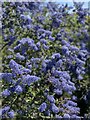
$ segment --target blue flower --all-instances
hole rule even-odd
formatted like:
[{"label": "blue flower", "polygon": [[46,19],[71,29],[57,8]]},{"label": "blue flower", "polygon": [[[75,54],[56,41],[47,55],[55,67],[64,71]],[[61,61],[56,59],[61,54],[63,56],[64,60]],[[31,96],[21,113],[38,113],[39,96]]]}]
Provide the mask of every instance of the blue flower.
[{"label": "blue flower", "polygon": [[29,16],[31,15],[27,15],[26,18],[29,24],[30,22],[31,24],[32,20],[31,17]]},{"label": "blue flower", "polygon": [[1,73],[0,75],[0,79],[2,79],[6,81],[7,82],[11,83],[15,83],[15,81],[11,78],[13,77],[12,73]]},{"label": "blue flower", "polygon": [[47,40],[43,39],[42,39],[39,41],[43,44],[47,45]]},{"label": "blue flower", "polygon": [[27,25],[27,29],[32,29],[32,26],[31,25]]},{"label": "blue flower", "polygon": [[76,101],[77,99],[77,97],[73,95],[72,98],[72,100]]},{"label": "blue flower", "polygon": [[35,82],[39,80],[40,78],[36,76],[30,75],[32,76],[28,75],[24,75],[23,78],[23,79],[22,83],[25,84],[30,85],[30,84]]},{"label": "blue flower", "polygon": [[38,48],[39,49],[40,49],[41,43],[39,42],[37,42],[36,45]]},{"label": "blue flower", "polygon": [[62,46],[62,53],[65,54],[68,52],[68,46],[67,48],[64,44],[64,46]]},{"label": "blue flower", "polygon": [[54,67],[52,66],[55,66],[55,60],[52,60],[47,62],[46,70],[50,70]]},{"label": "blue flower", "polygon": [[47,36],[49,36],[53,33],[51,31],[47,30],[45,32]]},{"label": "blue flower", "polygon": [[14,118],[14,111],[11,111],[7,113],[8,117],[10,118]]},{"label": "blue flower", "polygon": [[39,28],[38,31],[40,33],[45,32],[45,30],[41,28]]},{"label": "blue flower", "polygon": [[70,80],[71,78],[68,72],[67,71],[63,71],[62,74],[62,75],[65,79]]},{"label": "blue flower", "polygon": [[53,59],[59,59],[61,57],[60,53],[54,53],[52,56]]},{"label": "blue flower", "polygon": [[80,66],[82,66],[86,63],[78,58],[76,58],[77,65]]},{"label": "blue flower", "polygon": [[6,89],[2,92],[2,96],[5,97],[10,96],[11,93],[10,92],[8,89]]},{"label": "blue flower", "polygon": [[21,60],[21,61],[25,60],[25,57],[21,55],[19,54],[21,53],[17,53],[16,55],[16,59]]},{"label": "blue flower", "polygon": [[22,93],[23,90],[21,86],[19,85],[17,85],[15,91],[17,94]]},{"label": "blue flower", "polygon": [[69,106],[73,106],[76,107],[77,105],[78,104],[70,100],[68,100],[67,103]]},{"label": "blue flower", "polygon": [[15,45],[14,50],[15,52],[20,50],[20,44],[16,46]]},{"label": "blue flower", "polygon": [[49,35],[49,40],[54,41],[56,39],[54,37],[50,36]]},{"label": "blue flower", "polygon": [[25,20],[26,18],[26,16],[22,14],[20,15],[21,19]]},{"label": "blue flower", "polygon": [[59,111],[62,112],[64,112],[64,108],[62,107],[60,107]]},{"label": "blue flower", "polygon": [[74,115],[71,116],[71,119],[80,119],[82,118],[78,116],[74,114]]},{"label": "blue flower", "polygon": [[53,95],[48,95],[47,98],[51,103],[55,103],[55,99],[54,99]]},{"label": "blue flower", "polygon": [[79,48],[75,46],[71,45],[73,46],[70,46],[71,51],[79,51]]},{"label": "blue flower", "polygon": [[62,76],[62,71],[55,70],[54,73],[55,76]]},{"label": "blue flower", "polygon": [[61,120],[62,118],[62,116],[57,115],[54,117],[58,120]]},{"label": "blue flower", "polygon": [[53,113],[58,113],[59,112],[59,108],[53,103],[51,105],[51,109]]},{"label": "blue flower", "polygon": [[27,74],[31,73],[31,70],[26,68],[22,68],[21,71],[24,75],[26,73]]},{"label": "blue flower", "polygon": [[22,66],[18,64],[13,60],[12,59],[9,63],[10,68],[17,74],[21,74],[21,72],[19,68],[20,67]]},{"label": "blue flower", "polygon": [[84,78],[80,75],[78,75],[78,80],[82,80]]},{"label": "blue flower", "polygon": [[63,92],[61,91],[63,90],[55,89],[54,92],[58,95],[62,95]]},{"label": "blue flower", "polygon": [[31,60],[32,63],[35,63],[40,62],[41,59],[40,58],[36,58],[32,57]]},{"label": "blue flower", "polygon": [[46,50],[50,49],[49,48],[49,46],[47,46],[44,44],[43,43],[43,48]]},{"label": "blue flower", "polygon": [[70,115],[65,113],[63,117],[64,118],[68,120],[69,117],[70,119]]},{"label": "blue flower", "polygon": [[40,105],[39,110],[40,112],[44,112],[46,110],[47,106],[48,105],[44,102]]},{"label": "blue flower", "polygon": [[63,40],[61,41],[62,45],[66,45],[67,43],[67,41],[65,40]]},{"label": "blue flower", "polygon": [[58,61],[57,60],[56,67],[61,67],[63,63],[61,59]]},{"label": "blue flower", "polygon": [[78,76],[81,72],[81,70],[78,66],[76,69],[76,74],[78,74]]},{"label": "blue flower", "polygon": [[5,107],[1,109],[1,115],[2,115],[9,111],[10,110],[10,106],[5,106]]},{"label": "blue flower", "polygon": [[71,113],[76,114],[80,112],[80,108],[72,106],[69,106],[67,103],[65,106]]}]

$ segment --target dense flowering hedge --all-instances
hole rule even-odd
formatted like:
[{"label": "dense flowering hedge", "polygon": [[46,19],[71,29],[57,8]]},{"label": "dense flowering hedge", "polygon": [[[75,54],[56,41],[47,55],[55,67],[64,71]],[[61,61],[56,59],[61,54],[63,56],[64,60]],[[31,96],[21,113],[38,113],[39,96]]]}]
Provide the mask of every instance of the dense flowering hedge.
[{"label": "dense flowering hedge", "polygon": [[83,117],[89,117],[90,105],[90,64],[89,66],[90,60],[90,51],[89,46],[90,42],[89,14],[87,9],[82,8],[83,3],[78,3],[74,2],[74,8],[70,7],[66,4],[67,5],[61,5],[56,3],[50,2],[46,3],[42,2],[21,2],[23,3],[17,2],[16,3],[10,2],[3,2],[2,5],[2,49],[1,47],[2,54],[2,64],[3,70],[0,74],[0,78],[2,81],[2,94],[1,92],[2,100],[2,108],[0,111],[1,118],[9,118],[23,119],[38,118],[42,119],[49,118],[67,118],[65,119],[73,118],[77,118],[79,119]]}]

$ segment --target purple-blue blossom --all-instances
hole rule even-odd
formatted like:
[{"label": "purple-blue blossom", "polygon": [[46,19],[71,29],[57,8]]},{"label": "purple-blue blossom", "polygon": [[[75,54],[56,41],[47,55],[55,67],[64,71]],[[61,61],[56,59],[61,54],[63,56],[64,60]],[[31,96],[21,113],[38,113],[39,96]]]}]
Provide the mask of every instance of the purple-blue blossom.
[{"label": "purple-blue blossom", "polygon": [[17,85],[15,89],[15,92],[18,94],[22,93],[23,91],[22,87],[19,85]]},{"label": "purple-blue blossom", "polygon": [[55,94],[60,95],[62,95],[63,91],[62,93],[62,90],[56,89],[54,90]]},{"label": "purple-blue blossom", "polygon": [[38,109],[40,112],[44,112],[46,110],[47,106],[48,105],[44,102],[43,102]]},{"label": "purple-blue blossom", "polygon": [[68,120],[68,117],[70,120],[70,115],[68,114],[64,114],[63,118],[67,119]]},{"label": "purple-blue blossom", "polygon": [[15,72],[17,74],[21,74],[20,67],[22,66],[20,65],[13,60],[12,59],[9,63],[9,65],[13,72]]},{"label": "purple-blue blossom", "polygon": [[17,53],[16,55],[16,59],[21,60],[21,61],[25,60],[25,57],[21,55],[19,54],[21,53]]},{"label": "purple-blue blossom", "polygon": [[53,59],[60,59],[61,56],[60,53],[54,53],[52,56]]},{"label": "purple-blue blossom", "polygon": [[55,100],[53,95],[47,95],[48,102],[49,100],[51,103],[55,103]]},{"label": "purple-blue blossom", "polygon": [[14,110],[10,111],[7,113],[9,118],[14,118],[14,111],[12,111]]},{"label": "purple-blue blossom", "polygon": [[11,92],[7,89],[6,89],[2,92],[2,96],[5,97],[10,96]]},{"label": "purple-blue blossom", "polygon": [[51,109],[54,114],[55,112],[55,114],[59,112],[59,108],[53,103],[51,105]]},{"label": "purple-blue blossom", "polygon": [[24,74],[22,83],[27,85],[30,86],[31,84],[32,83],[33,83],[39,80],[41,78],[33,75],[25,75]]},{"label": "purple-blue blossom", "polygon": [[5,107],[1,109],[1,115],[2,115],[9,111],[10,110],[10,106],[5,106]]},{"label": "purple-blue blossom", "polygon": [[5,81],[10,83],[14,83],[13,77],[12,73],[1,73],[0,75],[0,79],[6,80]]},{"label": "purple-blue blossom", "polygon": [[62,45],[62,53],[65,54],[69,51],[68,48],[67,46],[66,48],[65,44],[63,47]]}]

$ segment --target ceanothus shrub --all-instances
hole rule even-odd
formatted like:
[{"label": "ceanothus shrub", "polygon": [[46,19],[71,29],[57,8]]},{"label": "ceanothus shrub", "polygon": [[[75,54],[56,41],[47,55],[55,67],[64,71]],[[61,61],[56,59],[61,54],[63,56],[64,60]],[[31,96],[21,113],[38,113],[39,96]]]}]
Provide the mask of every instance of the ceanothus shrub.
[{"label": "ceanothus shrub", "polygon": [[[3,44],[2,48],[3,58],[2,62],[3,70],[0,74],[0,78],[2,81],[2,109],[0,110],[0,114],[1,118],[15,118],[19,119],[28,118],[64,118],[68,119],[73,118],[79,118],[83,117],[87,113],[82,113],[82,109],[80,105],[80,99],[85,100],[89,98],[89,88],[88,77],[89,79],[88,70],[88,59],[90,59],[89,52],[87,48],[89,37],[88,26],[88,22],[87,17],[88,11],[81,6],[84,4],[74,2],[74,6],[72,12],[73,13],[68,12],[73,8],[66,5],[61,5],[56,3],[50,2],[46,3],[32,2],[22,2],[24,3],[16,2],[17,3],[11,2],[4,2],[2,5],[3,14],[2,15],[2,32]],[[82,88],[85,88],[85,92],[83,92]],[[81,91],[81,96],[79,96],[79,91]],[[85,87],[86,84],[87,90]],[[88,89],[88,93],[86,93]]]}]

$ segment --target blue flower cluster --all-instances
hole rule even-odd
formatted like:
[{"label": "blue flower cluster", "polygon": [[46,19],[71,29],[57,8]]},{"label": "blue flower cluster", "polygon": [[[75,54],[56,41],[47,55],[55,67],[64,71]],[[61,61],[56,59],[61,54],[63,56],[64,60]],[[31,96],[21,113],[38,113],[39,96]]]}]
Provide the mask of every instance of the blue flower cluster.
[{"label": "blue flower cluster", "polygon": [[[88,19],[87,21],[88,14],[88,10],[83,8],[83,4],[74,2],[73,8],[67,5],[63,5],[52,2],[27,2],[4,2],[2,5],[2,12],[3,10],[2,19],[2,39],[3,43],[2,50],[3,53],[2,62],[3,71],[0,74],[0,80],[2,80],[2,93],[1,93],[3,101],[2,109],[0,109],[0,118],[12,118],[16,117],[16,119],[38,118],[39,116],[41,119],[50,118],[79,119],[86,116],[85,115],[89,110],[89,106],[84,113],[81,105],[82,99],[88,107],[89,104],[89,96],[90,92],[89,75],[88,76],[90,65],[88,68],[88,62],[90,59],[90,51],[88,47],[89,40],[90,36],[88,30]],[[72,9],[72,13],[68,12]]]}]

